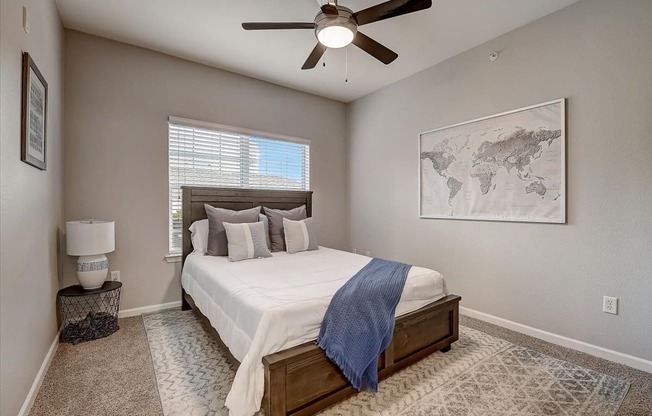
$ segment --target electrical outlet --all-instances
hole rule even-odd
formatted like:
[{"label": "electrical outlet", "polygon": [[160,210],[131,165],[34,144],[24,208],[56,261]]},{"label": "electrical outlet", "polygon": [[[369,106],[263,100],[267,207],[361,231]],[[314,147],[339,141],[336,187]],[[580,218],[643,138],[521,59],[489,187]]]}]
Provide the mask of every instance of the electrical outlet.
[{"label": "electrical outlet", "polygon": [[120,271],[111,271],[110,275],[111,277],[111,281],[121,281],[120,275]]},{"label": "electrical outlet", "polygon": [[604,296],[603,299],[603,312],[606,313],[617,315],[618,313],[618,298],[606,296]]},{"label": "electrical outlet", "polygon": [[357,254],[357,250],[358,249],[354,248],[352,249],[352,253]]},{"label": "electrical outlet", "polygon": [[365,250],[365,255],[369,257],[371,256],[371,252],[367,250],[366,252]]}]

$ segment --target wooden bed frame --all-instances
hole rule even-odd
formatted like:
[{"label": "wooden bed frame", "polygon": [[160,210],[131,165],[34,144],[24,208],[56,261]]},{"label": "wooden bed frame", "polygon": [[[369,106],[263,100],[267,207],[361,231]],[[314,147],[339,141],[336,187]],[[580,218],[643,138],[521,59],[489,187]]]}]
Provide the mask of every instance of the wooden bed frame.
[{"label": "wooden bed frame", "polygon": [[[314,342],[310,342],[263,357],[265,372],[265,391],[262,404],[267,416],[302,416],[311,415],[356,393],[340,371]],[[446,352],[450,350],[450,345],[458,339],[460,296],[449,295],[418,310],[397,318],[392,342],[380,356],[378,361],[379,379],[381,380],[439,350]],[[291,209],[305,204],[310,217],[312,209],[312,191],[286,191],[182,186],[183,248],[183,261],[192,250],[189,227],[195,221],[206,218],[204,204],[235,210],[240,210],[260,206],[282,209]],[[237,368],[239,364],[233,357],[207,319],[195,306],[194,301],[182,288],[182,310],[193,309],[208,326],[211,333]]]}]

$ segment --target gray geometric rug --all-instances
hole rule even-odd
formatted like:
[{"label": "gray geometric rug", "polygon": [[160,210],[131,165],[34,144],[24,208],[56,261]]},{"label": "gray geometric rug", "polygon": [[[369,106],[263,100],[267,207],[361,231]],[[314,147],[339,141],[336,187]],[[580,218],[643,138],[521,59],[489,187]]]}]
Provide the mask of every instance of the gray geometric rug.
[{"label": "gray geometric rug", "polygon": [[[630,384],[616,378],[559,360],[467,327],[460,326],[460,338],[446,354],[438,352],[381,382],[377,393],[360,393],[322,412],[322,416],[380,415],[389,416],[454,416],[589,415],[615,415],[628,390]],[[143,316],[147,333],[160,395],[165,416],[228,415],[228,410],[224,405],[235,371],[219,347],[192,312],[175,310]]]}]

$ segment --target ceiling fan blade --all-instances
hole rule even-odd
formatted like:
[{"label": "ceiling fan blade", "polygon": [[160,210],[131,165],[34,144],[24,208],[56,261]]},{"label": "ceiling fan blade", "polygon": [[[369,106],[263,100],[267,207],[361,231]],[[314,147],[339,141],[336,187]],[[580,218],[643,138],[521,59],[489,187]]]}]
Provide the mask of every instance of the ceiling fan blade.
[{"label": "ceiling fan blade", "polygon": [[309,69],[313,69],[317,64],[323,55],[327,48],[327,47],[321,44],[322,43],[317,43],[317,44],[308,57],[301,69],[304,70]]},{"label": "ceiling fan blade", "polygon": [[250,22],[248,23],[242,23],[243,29],[248,30],[265,30],[288,29],[315,29],[315,23],[282,22]]},{"label": "ceiling fan blade", "polygon": [[328,3],[327,3],[321,6],[321,12],[327,15],[338,15],[339,13],[336,6],[332,4]]},{"label": "ceiling fan blade", "polygon": [[359,26],[386,19],[395,17],[429,8],[433,5],[431,0],[391,0],[357,12],[353,15]]},{"label": "ceiling fan blade", "polygon": [[352,42],[352,43],[371,55],[380,61],[387,65],[394,61],[398,56],[396,53],[386,47],[360,32],[357,32],[355,37]]}]

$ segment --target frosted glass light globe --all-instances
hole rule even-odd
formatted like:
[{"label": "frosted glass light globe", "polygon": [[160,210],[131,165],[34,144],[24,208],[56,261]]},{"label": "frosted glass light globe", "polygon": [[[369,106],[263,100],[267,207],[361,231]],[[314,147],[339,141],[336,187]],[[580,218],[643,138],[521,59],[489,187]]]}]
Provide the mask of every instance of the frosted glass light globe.
[{"label": "frosted glass light globe", "polygon": [[341,26],[328,26],[321,29],[317,34],[318,39],[320,43],[329,48],[341,48],[350,44],[354,38],[354,34],[352,30],[347,27]]}]

